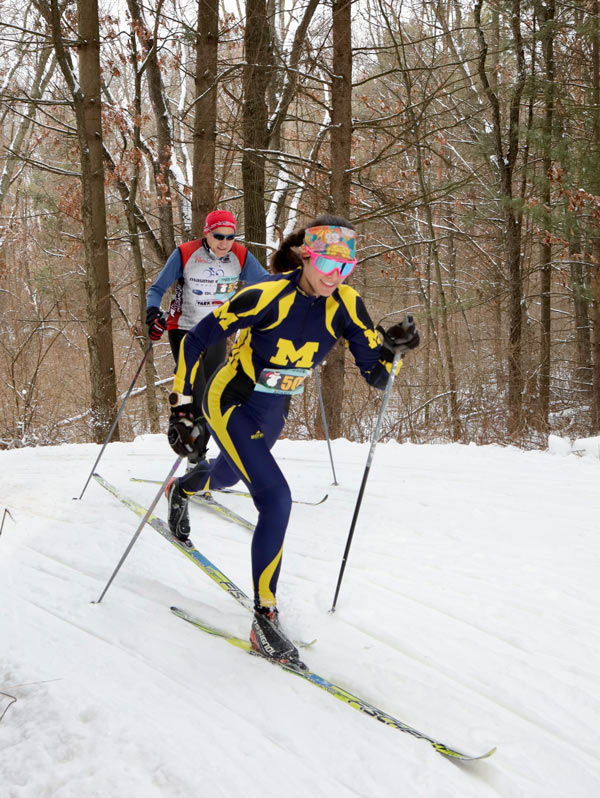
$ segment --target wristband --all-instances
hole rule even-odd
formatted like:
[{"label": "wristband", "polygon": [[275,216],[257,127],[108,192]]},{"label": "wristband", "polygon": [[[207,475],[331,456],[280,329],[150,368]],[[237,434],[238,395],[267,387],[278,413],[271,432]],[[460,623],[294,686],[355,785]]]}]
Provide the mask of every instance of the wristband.
[{"label": "wristband", "polygon": [[193,397],[175,392],[171,392],[169,395],[168,400],[171,407],[176,407],[178,406],[191,404],[193,401]]}]

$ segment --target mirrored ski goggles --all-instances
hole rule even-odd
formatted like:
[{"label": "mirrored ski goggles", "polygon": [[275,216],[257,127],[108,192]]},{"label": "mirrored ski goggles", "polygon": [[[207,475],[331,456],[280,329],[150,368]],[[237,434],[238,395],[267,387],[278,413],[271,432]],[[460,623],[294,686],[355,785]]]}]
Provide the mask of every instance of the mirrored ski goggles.
[{"label": "mirrored ski goggles", "polygon": [[234,240],[235,238],[235,234],[212,233],[212,235],[216,240],[221,241],[225,240],[230,241]]},{"label": "mirrored ski goggles", "polygon": [[321,274],[328,275],[338,270],[339,277],[344,278],[350,275],[354,269],[357,263],[356,257],[351,262],[344,259],[321,255],[315,252],[306,245],[304,247],[310,258],[312,264]]}]

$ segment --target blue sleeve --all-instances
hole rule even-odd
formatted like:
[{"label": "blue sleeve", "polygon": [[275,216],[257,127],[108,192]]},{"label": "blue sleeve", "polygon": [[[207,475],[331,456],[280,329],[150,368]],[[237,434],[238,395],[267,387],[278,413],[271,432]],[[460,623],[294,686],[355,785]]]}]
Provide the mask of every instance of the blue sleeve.
[{"label": "blue sleeve", "polygon": [[[368,384],[377,389],[382,390],[386,387],[392,364],[388,351],[382,346],[379,334],[375,328],[362,299],[354,289],[349,286],[345,285],[339,289],[339,295],[347,314],[344,333],[355,362]],[[400,360],[398,367],[402,366]]]},{"label": "blue sleeve", "polygon": [[153,284],[148,291],[147,298],[146,307],[159,307],[162,299],[169,287],[181,277],[183,273],[182,257],[179,248],[176,248],[169,257],[164,267]]},{"label": "blue sleeve", "polygon": [[258,261],[250,252],[247,252],[245,262],[240,274],[240,280],[249,285],[263,281],[266,278],[270,276],[269,274]]}]

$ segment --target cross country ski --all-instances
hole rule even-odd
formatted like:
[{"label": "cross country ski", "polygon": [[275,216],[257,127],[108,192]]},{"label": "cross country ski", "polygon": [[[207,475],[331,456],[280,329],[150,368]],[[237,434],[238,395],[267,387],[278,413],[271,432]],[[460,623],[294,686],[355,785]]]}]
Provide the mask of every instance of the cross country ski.
[{"label": "cross country ski", "polygon": [[[441,754],[454,760],[473,761],[487,758],[495,752],[495,747],[479,755],[466,754],[418,730],[372,705],[367,701],[351,693],[344,688],[309,670],[295,667],[271,658],[260,657],[282,668],[286,672],[295,674],[332,695],[349,706],[391,727],[428,742]],[[250,642],[209,625],[198,618],[177,607],[171,607],[171,611],[179,617],[208,634],[225,640],[232,645],[252,655],[261,657],[251,646]]]},{"label": "cross country ski", "polygon": [[[252,498],[251,494],[247,491],[240,490],[232,488],[224,488],[220,489],[211,489],[209,495],[215,493],[224,494],[228,494],[246,498]],[[318,506],[324,503],[328,498],[328,494],[324,494],[320,499],[312,501],[292,498],[292,503],[310,506]],[[130,481],[153,484],[161,484],[159,480],[131,477]],[[207,494],[199,494],[197,495],[206,497]]]}]

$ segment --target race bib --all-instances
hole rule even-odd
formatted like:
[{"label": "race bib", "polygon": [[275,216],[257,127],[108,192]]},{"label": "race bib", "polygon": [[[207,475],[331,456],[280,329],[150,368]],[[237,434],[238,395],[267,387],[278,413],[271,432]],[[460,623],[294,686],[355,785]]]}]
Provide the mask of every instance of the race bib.
[{"label": "race bib", "polygon": [[218,277],[217,284],[215,290],[215,298],[224,301],[228,300],[235,292],[239,281],[239,277]]},{"label": "race bib", "polygon": [[311,369],[295,368],[288,369],[263,369],[256,383],[255,390],[260,392],[289,395],[297,395],[303,393],[303,382],[310,373]]}]

